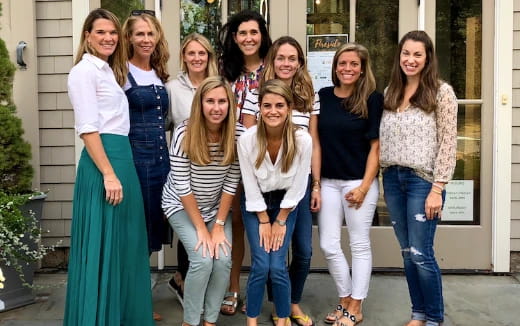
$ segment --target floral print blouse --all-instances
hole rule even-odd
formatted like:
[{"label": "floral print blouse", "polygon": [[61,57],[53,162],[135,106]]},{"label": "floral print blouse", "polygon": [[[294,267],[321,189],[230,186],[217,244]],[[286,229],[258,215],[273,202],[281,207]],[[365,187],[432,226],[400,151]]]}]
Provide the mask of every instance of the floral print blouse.
[{"label": "floral print blouse", "polygon": [[437,110],[428,114],[420,108],[411,106],[403,112],[384,110],[380,127],[380,164],[382,168],[394,165],[409,167],[413,169],[417,175],[431,182],[447,182],[451,180],[454,172],[456,161],[457,129],[457,111],[458,107],[455,94],[451,86],[446,83],[442,82],[439,88],[437,96]]},{"label": "floral print blouse", "polygon": [[259,87],[259,81],[265,65],[261,63],[257,70],[253,72],[244,72],[231,84],[233,92],[234,92],[237,105],[237,117],[239,122],[243,124],[243,118],[242,109],[246,98],[248,93],[255,90]]}]

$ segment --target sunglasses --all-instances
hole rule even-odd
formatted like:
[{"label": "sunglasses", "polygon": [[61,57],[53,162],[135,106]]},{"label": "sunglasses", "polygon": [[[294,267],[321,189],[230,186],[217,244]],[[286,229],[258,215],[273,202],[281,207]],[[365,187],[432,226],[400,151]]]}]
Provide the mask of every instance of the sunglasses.
[{"label": "sunglasses", "polygon": [[131,16],[139,16],[145,14],[155,17],[155,11],[153,10],[132,10],[131,12]]}]

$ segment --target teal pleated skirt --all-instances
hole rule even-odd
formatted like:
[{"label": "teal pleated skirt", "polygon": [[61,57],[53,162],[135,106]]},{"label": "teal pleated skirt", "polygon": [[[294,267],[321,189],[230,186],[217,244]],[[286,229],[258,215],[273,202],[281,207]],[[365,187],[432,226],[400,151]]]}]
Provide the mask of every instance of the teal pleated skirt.
[{"label": "teal pleated skirt", "polygon": [[101,139],[108,158],[123,187],[123,200],[117,207],[106,203],[103,177],[84,148],[82,152],[77,171],[73,203],[73,209],[66,303],[64,321],[64,326],[144,326],[153,325],[150,274],[146,230],[142,197],[138,178],[135,169],[128,137],[110,134],[102,134]]}]

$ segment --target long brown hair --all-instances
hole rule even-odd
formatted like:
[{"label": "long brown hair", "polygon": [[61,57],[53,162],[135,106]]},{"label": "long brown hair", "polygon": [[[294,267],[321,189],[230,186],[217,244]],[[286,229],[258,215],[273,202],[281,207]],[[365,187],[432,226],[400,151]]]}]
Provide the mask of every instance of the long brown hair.
[{"label": "long brown hair", "polygon": [[423,110],[428,113],[436,110],[437,105],[436,102],[437,93],[440,85],[437,60],[432,40],[425,31],[411,31],[404,35],[399,44],[398,49],[394,58],[390,80],[385,96],[384,103],[384,108],[392,111],[396,111],[404,99],[404,93],[407,82],[406,76],[402,70],[400,65],[402,49],[406,41],[410,40],[423,43],[425,49],[426,57],[425,65],[420,74],[420,81],[417,89],[409,100],[410,104]]},{"label": "long brown hair", "polygon": [[192,102],[191,112],[182,146],[189,159],[195,163],[201,165],[208,165],[211,161],[208,144],[208,131],[203,111],[202,103],[205,95],[210,91],[216,88],[223,87],[226,92],[228,100],[228,113],[221,127],[220,148],[223,154],[222,165],[228,165],[234,162],[237,156],[235,143],[236,117],[236,107],[234,95],[228,82],[222,76],[212,76],[207,78],[201,83],[197,89]]},{"label": "long brown hair", "polygon": [[[260,111],[262,110],[262,99],[267,94],[274,94],[282,96],[286,101],[288,109],[288,114],[283,127],[282,138],[282,167],[281,171],[285,173],[290,169],[296,155],[297,148],[296,143],[295,128],[292,122],[293,93],[289,87],[283,81],[276,79],[272,79],[265,82],[260,89],[259,97]],[[255,168],[258,169],[261,165],[265,157],[267,150],[267,132],[265,124],[262,117],[259,117],[257,127],[257,135],[258,153],[255,164]]]},{"label": "long brown hair", "polygon": [[291,88],[293,92],[294,109],[295,109],[301,112],[311,112],[313,108],[314,94],[312,79],[308,72],[305,57],[303,51],[299,43],[292,36],[283,36],[274,41],[267,54],[265,61],[265,67],[259,83],[260,87],[268,80],[277,78],[275,73],[274,64],[278,51],[282,45],[287,44],[293,47],[297,50],[299,66],[291,82]]},{"label": "long brown hair", "polygon": [[363,118],[368,118],[368,110],[367,101],[369,96],[376,88],[375,78],[372,71],[370,61],[368,50],[362,45],[355,43],[348,43],[340,47],[336,52],[334,56],[331,73],[334,86],[340,87],[341,85],[336,73],[339,57],[346,52],[355,52],[361,60],[361,73],[359,79],[356,81],[352,95],[343,101],[343,105],[346,110]]},{"label": "long brown hair", "polygon": [[191,33],[185,37],[182,43],[181,48],[179,52],[181,70],[187,74],[188,74],[188,69],[184,59],[185,50],[189,43],[193,41],[199,43],[206,51],[208,55],[208,60],[206,69],[205,73],[205,77],[208,77],[218,75],[217,62],[216,54],[208,39],[202,35],[197,33]]},{"label": "long brown hair", "polygon": [[97,51],[88,44],[86,37],[87,32],[91,34],[94,23],[97,19],[106,19],[112,22],[116,29],[118,36],[118,40],[116,48],[113,54],[109,56],[107,61],[114,73],[116,80],[120,86],[123,86],[126,80],[128,69],[126,63],[125,49],[122,45],[122,32],[120,23],[117,17],[109,11],[101,8],[93,9],[86,18],[82,28],[80,42],[74,63],[75,64],[80,62],[84,53],[88,53],[98,57]]},{"label": "long brown hair", "polygon": [[150,58],[150,65],[164,84],[169,78],[169,74],[167,68],[167,63],[170,56],[167,42],[165,38],[163,30],[160,23],[157,18],[148,14],[144,13],[137,16],[130,16],[125,22],[123,28],[124,38],[124,42],[127,53],[127,58],[130,59],[134,56],[134,48],[130,41],[134,28],[135,23],[139,20],[146,21],[154,33],[155,41],[155,48]]}]

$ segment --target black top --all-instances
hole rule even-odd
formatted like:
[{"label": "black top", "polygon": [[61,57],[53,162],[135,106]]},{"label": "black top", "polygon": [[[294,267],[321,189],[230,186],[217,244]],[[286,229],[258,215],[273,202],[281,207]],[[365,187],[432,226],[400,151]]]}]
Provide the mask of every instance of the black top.
[{"label": "black top", "polygon": [[334,87],[325,87],[318,92],[320,103],[320,112],[318,126],[322,154],[321,171],[321,177],[344,180],[354,180],[363,178],[370,149],[370,140],[379,139],[379,127],[383,109],[383,95],[375,91],[371,93],[367,101],[368,111],[368,118],[364,119],[347,111],[342,104],[344,99],[334,95]]}]

